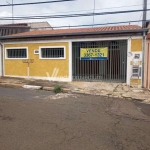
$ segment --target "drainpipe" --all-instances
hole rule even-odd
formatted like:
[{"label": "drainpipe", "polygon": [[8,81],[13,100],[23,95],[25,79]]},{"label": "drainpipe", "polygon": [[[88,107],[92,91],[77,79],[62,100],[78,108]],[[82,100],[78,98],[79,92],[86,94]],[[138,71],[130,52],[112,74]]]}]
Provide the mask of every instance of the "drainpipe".
[{"label": "drainpipe", "polygon": [[142,58],[142,88],[144,88],[144,82],[145,78],[144,80],[144,72],[145,74],[144,70],[145,72],[144,66],[145,68],[145,58],[146,44],[146,32],[143,32],[143,45]]}]

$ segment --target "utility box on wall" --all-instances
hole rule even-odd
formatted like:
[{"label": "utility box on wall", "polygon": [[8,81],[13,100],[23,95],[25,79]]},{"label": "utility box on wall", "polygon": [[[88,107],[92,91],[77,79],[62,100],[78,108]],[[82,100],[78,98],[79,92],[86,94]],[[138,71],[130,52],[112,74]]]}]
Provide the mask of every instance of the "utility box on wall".
[{"label": "utility box on wall", "polygon": [[132,78],[137,78],[141,77],[141,71],[140,62],[141,62],[140,58],[140,54],[135,54],[133,59],[132,62]]}]

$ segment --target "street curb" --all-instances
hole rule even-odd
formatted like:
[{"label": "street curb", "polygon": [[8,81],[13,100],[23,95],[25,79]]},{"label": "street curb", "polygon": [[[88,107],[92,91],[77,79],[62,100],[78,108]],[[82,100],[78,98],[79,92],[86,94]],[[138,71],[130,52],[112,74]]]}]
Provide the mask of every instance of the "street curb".
[{"label": "street curb", "polygon": [[42,86],[30,85],[24,85],[23,88],[28,89],[38,90],[42,89]]},{"label": "street curb", "polygon": [[42,87],[42,90],[49,91],[51,91],[55,88],[51,87]]},{"label": "street curb", "polygon": [[[66,88],[62,88],[62,93],[67,93],[78,94],[87,95],[91,95],[93,94],[82,92],[84,91],[73,91],[70,89]],[[4,83],[0,83],[0,86],[6,87],[19,88],[25,88],[23,87],[27,85],[23,84],[18,84]],[[141,102],[147,100],[145,99],[139,99],[130,97],[126,97],[122,96],[123,97],[117,97],[119,98],[126,99],[128,99],[126,100],[131,99],[135,101],[140,101]],[[54,87],[42,87],[41,85],[41,90],[48,91],[53,91]],[[118,98],[116,97],[112,95],[94,95],[97,96],[101,96],[111,98],[109,97],[113,98]],[[32,85],[35,86],[37,85]],[[40,90],[39,88],[38,90]]]},{"label": "street curb", "polygon": [[[53,91],[54,87],[42,87],[42,90],[49,91]],[[71,90],[66,88],[62,88],[62,92],[64,93],[68,93],[72,91]]]},{"label": "street curb", "polygon": [[9,87],[17,88],[21,88],[25,85],[23,84],[16,84],[4,83],[0,83],[0,86]]},{"label": "street curb", "polygon": [[[23,87],[28,85],[24,84],[18,84],[4,83],[0,83],[0,86],[8,87],[19,88],[25,88]],[[42,87],[41,85],[41,89],[47,91],[53,91],[54,87]],[[65,93],[73,92],[69,89],[67,88],[66,88],[62,88],[62,92]],[[31,86],[35,86],[37,85],[33,85]],[[26,89],[27,89],[27,88],[26,87]]]}]

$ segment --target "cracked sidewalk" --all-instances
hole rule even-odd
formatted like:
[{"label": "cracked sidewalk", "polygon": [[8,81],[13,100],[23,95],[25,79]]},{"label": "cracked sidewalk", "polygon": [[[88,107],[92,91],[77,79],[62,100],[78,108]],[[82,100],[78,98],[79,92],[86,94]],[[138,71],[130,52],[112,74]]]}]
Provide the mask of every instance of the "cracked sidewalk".
[{"label": "cracked sidewalk", "polygon": [[55,86],[61,86],[64,92],[69,93],[86,94],[95,95],[112,97],[119,98],[124,98],[130,100],[138,100],[143,101],[146,103],[150,103],[150,91],[145,89],[129,86],[124,83],[113,83],[105,82],[107,83],[101,82],[59,82],[54,82],[46,80],[40,80],[28,79],[16,78],[4,77],[0,77],[0,85],[3,86],[14,87],[21,88],[25,85],[32,85],[41,86],[43,90],[45,90],[52,91]]}]

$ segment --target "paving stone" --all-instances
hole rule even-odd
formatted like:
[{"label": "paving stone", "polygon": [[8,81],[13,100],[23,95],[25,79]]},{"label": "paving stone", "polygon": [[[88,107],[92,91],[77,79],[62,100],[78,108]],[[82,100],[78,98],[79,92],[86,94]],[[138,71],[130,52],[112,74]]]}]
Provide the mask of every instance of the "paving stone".
[{"label": "paving stone", "polygon": [[144,92],[144,90],[140,90],[136,89],[138,90],[131,90],[136,93]]},{"label": "paving stone", "polygon": [[115,92],[111,94],[113,95],[122,96],[122,94],[125,94],[125,92]]},{"label": "paving stone", "polygon": [[63,92],[66,93],[71,92],[71,90],[67,88],[63,88]]},{"label": "paving stone", "polygon": [[41,86],[31,85],[23,85],[23,88],[30,89],[38,90],[42,88]]},{"label": "paving stone", "polygon": [[126,91],[127,92],[131,90],[129,86],[125,86],[123,87],[124,91]]},{"label": "paving stone", "polygon": [[145,103],[150,104],[150,98],[149,98],[144,101]]},{"label": "paving stone", "polygon": [[55,88],[53,87],[43,87],[43,90],[50,91],[51,91]]},{"label": "paving stone", "polygon": [[124,94],[123,93],[122,97],[127,98],[131,98],[137,100],[144,100],[148,99],[148,95],[142,94],[141,93],[139,94],[131,92],[129,92]]}]

